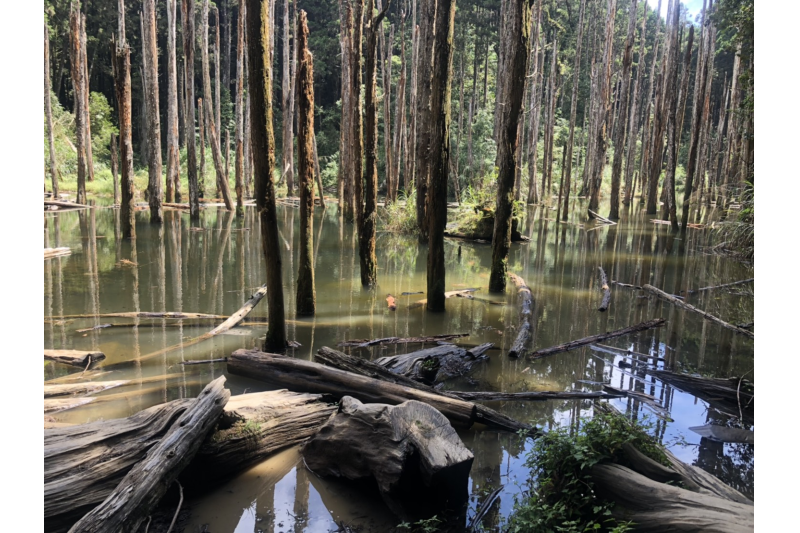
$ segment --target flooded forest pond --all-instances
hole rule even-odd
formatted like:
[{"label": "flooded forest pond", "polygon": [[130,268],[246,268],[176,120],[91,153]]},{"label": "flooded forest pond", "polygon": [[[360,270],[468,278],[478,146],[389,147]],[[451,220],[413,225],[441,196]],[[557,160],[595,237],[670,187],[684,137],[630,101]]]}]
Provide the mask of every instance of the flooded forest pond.
[{"label": "flooded forest pond", "polygon": [[[458,298],[447,299],[447,313],[437,314],[408,306],[426,295],[400,295],[426,290],[427,247],[410,237],[378,233],[377,246],[379,288],[371,292],[361,288],[354,225],[341,222],[335,204],[314,212],[314,239],[317,315],[297,320],[294,312],[299,243],[299,210],[286,206],[278,207],[288,338],[301,344],[289,354],[312,361],[317,350],[350,339],[468,333],[467,344],[495,343],[488,362],[469,378],[445,384],[462,390],[527,391],[599,390],[595,381],[656,396],[670,416],[657,417],[649,407],[632,398],[610,400],[617,408],[650,421],[652,433],[682,461],[702,467],[752,499],[754,494],[754,445],[722,444],[688,430],[693,426],[730,423],[739,413],[724,412],[649,375],[647,365],[631,365],[618,348],[658,357],[657,367],[715,377],[744,376],[754,382],[753,341],[641,292],[613,284],[610,310],[600,313],[597,266],[603,266],[610,279],[639,286],[648,283],[670,294],[754,277],[754,268],[713,253],[714,230],[689,228],[685,239],[656,223],[636,203],[617,226],[582,224],[585,207],[576,201],[568,224],[555,223],[555,210],[530,207],[520,229],[531,241],[512,245],[508,269],[525,279],[534,296],[533,348],[542,348],[661,317],[667,320],[666,326],[534,361],[509,358],[504,354],[515,338],[517,319],[516,290],[504,296],[487,294],[492,245],[446,239],[447,291],[479,286],[479,296],[505,305]],[[266,302],[256,307],[242,326],[204,342],[163,353],[158,351],[209,331],[214,324],[195,320],[99,318],[98,313],[179,311],[228,315],[237,310],[266,279],[255,207],[247,207],[243,219],[214,206],[203,210],[199,224],[191,225],[187,212],[165,209],[164,226],[149,225],[147,211],[137,213],[136,240],[119,240],[118,209],[101,208],[45,214],[44,247],[71,247],[72,255],[44,261],[45,348],[102,351],[105,355],[102,380],[132,380],[127,385],[97,394],[90,404],[53,414],[55,421],[72,424],[128,416],[148,407],[179,398],[193,398],[214,378],[225,373],[225,362],[183,366],[182,361],[224,358],[236,349],[260,347],[265,333]],[[186,532],[327,532],[346,524],[367,531],[391,531],[399,522],[376,494],[346,483],[317,477],[306,469],[296,448],[288,448],[209,492],[191,497],[183,504],[192,510]],[[524,464],[531,442],[515,435],[475,428],[457,431],[475,457],[470,476],[468,523],[487,494],[502,485],[501,496],[481,522],[486,531],[499,531],[525,486],[528,471]],[[494,402],[489,405],[509,416],[547,428],[562,425],[575,427],[593,411],[591,399],[535,402]],[[753,322],[753,284],[688,295],[686,301],[733,324]],[[229,374],[226,385],[233,395],[270,389],[265,383]],[[349,351],[369,359],[416,350],[395,345]],[[45,363],[44,380],[81,370]],[[386,294],[397,297],[397,311],[387,309]],[[713,210],[701,218],[709,227],[718,215]],[[77,331],[108,323],[121,327]],[[752,418],[743,427],[753,430]]]}]

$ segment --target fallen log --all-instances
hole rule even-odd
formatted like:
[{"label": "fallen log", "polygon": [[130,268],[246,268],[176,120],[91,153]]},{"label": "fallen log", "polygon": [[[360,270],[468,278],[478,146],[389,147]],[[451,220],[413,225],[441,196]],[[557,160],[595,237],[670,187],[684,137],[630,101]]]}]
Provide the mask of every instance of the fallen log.
[{"label": "fallen log", "polygon": [[709,378],[677,373],[666,370],[651,370],[649,373],[664,382],[687,393],[691,394],[713,405],[723,404],[727,408],[737,409],[744,406],[749,411],[753,410],[754,390],[754,383],[738,377],[726,378]]},{"label": "fallen log", "polygon": [[587,210],[593,217],[596,220],[608,225],[616,225],[617,223],[610,220],[610,219],[606,218],[591,210]]},{"label": "fallen log", "polygon": [[115,381],[100,381],[68,384],[44,385],[44,398],[82,394],[92,394],[127,384],[131,380],[117,380]]},{"label": "fallen log", "polygon": [[56,317],[55,316],[45,317],[46,320],[78,319],[79,318],[141,318],[164,319],[228,319],[228,316],[220,315],[197,313],[171,312],[121,312],[119,313],[109,313],[81,315],[67,315]]},{"label": "fallen log", "polygon": [[614,353],[640,360],[645,359],[643,360],[665,361],[664,358],[653,355],[644,354],[632,351],[633,350],[620,348],[597,343],[592,346],[593,349],[609,353]]},{"label": "fallen log", "polygon": [[529,356],[530,359],[536,359],[575,349],[589,344],[593,344],[606,339],[627,335],[641,331],[663,326],[666,321],[662,318],[659,318],[610,332],[595,335],[572,341],[559,345],[534,351]]},{"label": "fallen log", "polygon": [[692,289],[685,291],[679,291],[688,294],[694,294],[700,292],[717,289],[730,287],[748,283],[754,282],[754,278],[750,278],[748,279],[742,280],[724,284],[714,286],[710,286],[697,289]]},{"label": "fallen log", "polygon": [[377,345],[410,344],[431,344],[463,337],[468,337],[470,333],[461,333],[457,334],[445,334],[420,337],[390,337],[374,339],[356,339],[339,342],[336,346],[347,347],[364,348]]},{"label": "fallen log", "polygon": [[599,391],[592,391],[588,392],[580,391],[542,391],[509,393],[503,392],[478,392],[448,391],[451,395],[464,400],[471,401],[536,401],[559,400],[590,399],[604,399],[622,397],[627,395],[614,392],[610,393]]},{"label": "fallen log", "polygon": [[190,208],[189,204],[177,203],[173,203],[163,202],[162,205],[164,207],[168,207],[178,209],[190,209]]},{"label": "fallen log", "polygon": [[533,299],[531,291],[523,279],[519,276],[509,272],[509,277],[517,288],[518,298],[520,309],[518,332],[517,336],[508,353],[509,356],[517,358],[524,354],[531,337],[533,328],[532,321]]},{"label": "fallen log", "polygon": [[734,332],[748,337],[754,340],[754,333],[724,321],[719,318],[693,306],[648,284],[644,284],[642,289],[651,293],[663,300],[668,302],[678,307],[701,315],[706,319]]},{"label": "fallen log", "polygon": [[603,293],[603,297],[600,305],[597,311],[604,312],[608,309],[610,303],[611,293],[606,274],[602,266],[598,266],[599,273],[600,289]]},{"label": "fallen log", "polygon": [[630,288],[638,290],[642,290],[642,287],[635,285],[625,283],[614,280],[611,280],[611,284],[612,284],[623,287]]},{"label": "fallen log", "polygon": [[85,369],[94,367],[101,361],[107,357],[101,352],[91,352],[72,350],[44,350],[44,359],[63,364],[74,366]]},{"label": "fallen log", "polygon": [[754,432],[749,430],[709,424],[709,425],[689,427],[690,430],[702,436],[719,442],[730,443],[742,443],[754,445]]},{"label": "fallen log", "polygon": [[62,256],[70,255],[71,251],[69,247],[60,247],[56,248],[44,248],[44,260]]},{"label": "fallen log", "polygon": [[135,532],[197,452],[206,436],[212,431],[230,396],[230,391],[224,388],[225,377],[221,376],[207,385],[200,394],[141,461],[137,462],[101,504],[96,507],[70,528],[70,533],[85,532],[89,533],[100,532]]},{"label": "fallen log", "polygon": [[[445,299],[450,298],[457,297],[460,295],[464,295],[475,292],[479,290],[478,288],[470,288],[466,289],[445,292]],[[421,299],[408,305],[408,309],[413,309],[418,308],[423,306],[427,303],[427,299]]]},{"label": "fallen log", "polygon": [[502,306],[505,305],[503,302],[496,301],[485,298],[478,297],[470,293],[465,294],[456,294],[456,297],[476,301],[490,305]]},{"label": "fallen log", "polygon": [[455,377],[469,375],[477,363],[484,362],[488,359],[484,354],[494,344],[488,343],[475,348],[468,350],[449,344],[434,347],[396,356],[382,357],[376,360],[375,363],[386,368],[394,373],[403,375],[414,380],[430,384],[439,383]]},{"label": "fallen log", "polygon": [[222,358],[218,358],[206,360],[199,360],[183,361],[178,364],[185,365],[209,364],[220,362],[227,362],[227,356]]},{"label": "fallen log", "polygon": [[428,404],[412,400],[397,405],[377,404],[364,404],[351,396],[344,396],[340,402],[339,410],[301,449],[306,466],[318,475],[349,479],[355,481],[375,480],[382,497],[392,511],[404,518],[430,515],[428,511],[459,507],[467,501],[469,476],[474,456],[464,445],[445,416]]},{"label": "fallen log", "polygon": [[59,412],[81,406],[93,401],[97,398],[52,398],[44,400],[44,414]]},{"label": "fallen log", "polygon": [[44,200],[44,206],[53,206],[69,208],[89,208],[92,206],[70,202],[59,201],[53,200]]},{"label": "fallen log", "polygon": [[521,430],[532,431],[532,427],[489,409],[479,409],[477,405],[433,392],[376,379],[311,362],[279,355],[241,349],[232,353],[227,365],[227,371],[232,374],[241,375],[285,387],[292,391],[328,394],[337,399],[349,395],[365,403],[383,403],[395,405],[411,399],[427,403],[441,412],[453,423],[469,426],[477,422],[492,428],[513,432]]},{"label": "fallen log", "polygon": [[592,467],[591,474],[597,494],[616,503],[611,512],[616,519],[633,521],[638,529],[650,532],[677,532],[748,533],[754,531],[754,507],[715,496],[695,492],[652,480],[624,466],[613,464],[603,464]]}]

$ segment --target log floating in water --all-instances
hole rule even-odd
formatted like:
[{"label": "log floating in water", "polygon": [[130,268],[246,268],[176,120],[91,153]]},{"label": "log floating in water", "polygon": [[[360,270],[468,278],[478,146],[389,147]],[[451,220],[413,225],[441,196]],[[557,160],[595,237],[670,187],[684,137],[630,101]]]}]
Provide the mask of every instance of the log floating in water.
[{"label": "log floating in water", "polygon": [[754,397],[754,384],[747,380],[735,377],[726,379],[722,378],[707,378],[677,373],[665,370],[651,370],[649,373],[666,383],[704,400],[717,403],[724,402],[729,407],[738,408],[740,402],[744,404],[752,404]]},{"label": "log floating in water", "polygon": [[183,361],[178,364],[185,365],[211,364],[219,362],[227,362],[227,356],[222,358],[218,358],[206,360],[199,360]]},{"label": "log floating in water", "polygon": [[78,209],[89,208],[92,206],[70,202],[59,201],[53,200],[44,200],[44,206],[53,206],[60,207]]},{"label": "log floating in water", "polygon": [[683,309],[694,312],[704,317],[705,319],[715,323],[729,330],[744,336],[754,339],[754,333],[738,327],[691,305],[650,285],[646,284],[641,288],[651,293],[663,300]]},{"label": "log floating in water", "polygon": [[[445,298],[450,298],[457,297],[469,294],[475,292],[479,290],[478,288],[469,288],[465,289],[445,292]],[[423,299],[412,303],[408,305],[408,309],[413,309],[418,308],[423,306],[427,303],[427,299]]]},{"label": "log floating in water", "polygon": [[662,318],[658,318],[652,320],[610,332],[595,335],[572,341],[559,345],[548,348],[537,350],[530,354],[528,358],[535,359],[544,357],[571,350],[606,339],[617,337],[662,326],[666,321]]},{"label": "log floating in water", "polygon": [[225,377],[221,376],[207,385],[181,416],[171,426],[165,435],[147,454],[145,458],[136,463],[104,501],[70,528],[70,533],[85,532],[89,533],[100,532],[116,533],[120,531],[135,532],[197,452],[206,436],[212,431],[231,393],[224,387]]},{"label": "log floating in water", "polygon": [[600,399],[607,398],[624,397],[626,394],[620,394],[615,392],[609,393],[601,391],[592,391],[588,392],[580,391],[542,391],[509,393],[503,392],[477,392],[447,391],[454,396],[469,401],[536,401],[559,400],[590,399]]},{"label": "log floating in water", "polygon": [[347,347],[364,348],[377,345],[408,344],[422,344],[431,343],[431,344],[463,337],[468,337],[470,333],[461,333],[457,334],[445,334],[420,337],[390,337],[374,339],[356,339],[339,342],[336,346]]},{"label": "log floating in water", "polygon": [[473,369],[474,365],[487,359],[483,354],[494,344],[488,343],[469,350],[448,344],[395,356],[378,358],[375,363],[386,368],[394,373],[403,375],[414,380],[429,383],[439,383],[454,377],[468,375]]},{"label": "log floating in water", "polygon": [[168,312],[121,312],[119,313],[89,314],[87,315],[66,315],[58,317],[53,316],[44,318],[53,320],[84,318],[141,318],[164,319],[228,319],[229,316],[198,313]]},{"label": "log floating in water", "polygon": [[520,311],[520,315],[519,330],[517,336],[510,349],[508,355],[515,358],[523,355],[530,340],[533,328],[531,319],[532,319],[533,300],[531,291],[523,279],[519,276],[509,272],[509,277],[517,288]]},{"label": "log floating in water", "polygon": [[754,278],[751,278],[743,280],[714,286],[710,286],[697,289],[692,289],[685,291],[680,291],[688,294],[694,294],[700,292],[717,289],[730,287],[748,283],[754,282]]},{"label": "log floating in water", "polygon": [[98,363],[107,357],[101,352],[89,352],[73,350],[44,350],[44,359],[85,369],[93,367]]},{"label": "log floating in water", "polygon": [[59,412],[81,406],[93,401],[97,398],[89,397],[91,398],[50,398],[44,400],[44,414]]},{"label": "log floating in water", "polygon": [[328,394],[338,399],[350,395],[365,403],[384,403],[396,405],[410,399],[430,404],[445,415],[453,423],[469,426],[476,422],[498,429],[514,432],[521,430],[532,431],[532,427],[488,409],[480,409],[477,405],[437,393],[423,390],[421,386],[414,388],[353,373],[289,357],[255,351],[237,350],[229,358],[227,369],[229,373],[241,375],[286,387],[297,392],[306,392]]},{"label": "log floating in water", "polygon": [[117,380],[113,381],[100,381],[79,383],[54,385],[44,384],[44,398],[82,394],[92,394],[127,384],[131,380]]},{"label": "log floating in water", "polygon": [[44,260],[62,256],[70,255],[71,251],[69,247],[60,247],[56,248],[44,248]]},{"label": "log floating in water", "polygon": [[754,444],[754,432],[749,430],[724,426],[707,424],[709,425],[689,427],[690,430],[702,436],[719,442],[732,443],[737,443]]},{"label": "log floating in water", "polygon": [[605,312],[608,308],[610,304],[611,293],[606,274],[602,266],[598,266],[599,273],[600,289],[603,293],[602,301],[598,309],[601,312]]},{"label": "log floating in water", "polygon": [[610,219],[606,218],[591,210],[587,210],[592,216],[593,214],[594,219],[608,225],[616,225],[617,223],[610,220]]}]

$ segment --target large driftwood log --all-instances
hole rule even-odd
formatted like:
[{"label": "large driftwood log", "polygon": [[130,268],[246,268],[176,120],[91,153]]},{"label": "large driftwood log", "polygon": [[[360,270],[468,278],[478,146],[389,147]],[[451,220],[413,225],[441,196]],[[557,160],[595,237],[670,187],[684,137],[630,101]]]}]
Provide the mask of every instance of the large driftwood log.
[{"label": "large driftwood log", "polygon": [[678,307],[698,314],[704,317],[705,319],[717,324],[729,330],[752,339],[754,338],[754,333],[724,321],[719,318],[693,306],[659,289],[650,285],[644,284],[642,289],[655,295],[659,298],[672,304]]},{"label": "large driftwood log", "polygon": [[692,289],[685,291],[680,291],[688,294],[694,294],[700,292],[717,289],[730,287],[748,283],[753,282],[755,278],[751,278],[743,280],[714,286],[710,286],[696,289]]},{"label": "large driftwood log", "polygon": [[62,207],[66,208],[79,209],[90,208],[90,206],[71,202],[67,202],[52,200],[44,200],[44,206],[51,206]]},{"label": "large driftwood log", "polygon": [[724,403],[728,409],[738,409],[740,405],[752,411],[754,396],[754,384],[748,380],[735,377],[726,379],[722,378],[708,378],[677,373],[666,370],[653,370],[649,372],[657,378],[675,387],[700,398],[713,404]]},{"label": "large driftwood log", "polygon": [[607,277],[605,272],[602,266],[598,266],[599,274],[600,289],[603,293],[603,295],[600,306],[598,307],[598,311],[605,312],[608,308],[610,304],[611,293]]},{"label": "large driftwood log", "polygon": [[95,400],[95,398],[50,398],[44,400],[44,414],[53,413],[70,409],[84,405]]},{"label": "large driftwood log", "polygon": [[48,398],[82,394],[92,394],[127,384],[131,380],[116,380],[112,381],[101,381],[65,384],[44,384],[44,398]]},{"label": "large driftwood log", "polygon": [[[143,459],[151,447],[159,442],[171,425],[191,404],[191,400],[176,400],[144,410],[125,419],[96,422],[45,431],[45,530],[51,532],[66,530],[83,515],[105,499],[133,465]],[[179,477],[186,487],[206,486],[228,476],[282,448],[300,443],[316,432],[337,408],[320,401],[321,395],[301,394],[281,390],[234,396],[227,402],[218,429],[206,439],[195,457]]]},{"label": "large driftwood log", "polygon": [[79,367],[84,369],[93,367],[106,358],[105,354],[101,352],[91,352],[72,350],[50,350],[44,349],[44,359],[68,365]]},{"label": "large driftwood log", "polygon": [[610,332],[595,335],[572,341],[559,345],[534,351],[528,356],[532,359],[540,358],[575,349],[589,344],[593,344],[606,339],[622,336],[641,331],[663,326],[666,321],[662,318],[659,318]]},{"label": "large driftwood log", "polygon": [[[445,299],[450,298],[463,296],[468,295],[475,292],[479,290],[478,288],[469,288],[458,290],[445,292]],[[412,309],[419,308],[427,304],[427,298],[413,302],[408,305],[408,309]]]},{"label": "large driftwood log", "polygon": [[488,343],[468,350],[452,345],[444,345],[400,355],[378,358],[375,363],[384,367],[397,374],[403,375],[412,379],[430,384],[442,382],[455,377],[469,375],[477,363],[485,362],[487,358],[484,354],[494,344]]},{"label": "large driftwood log", "polygon": [[481,406],[435,392],[429,392],[419,387],[406,386],[324,366],[320,364],[279,355],[241,349],[234,352],[229,359],[227,367],[228,372],[279,385],[294,391],[327,394],[337,399],[349,395],[365,403],[382,403],[396,405],[412,399],[431,405],[441,412],[453,423],[469,426],[476,422],[498,429],[513,432],[521,430],[532,431],[532,427]]},{"label": "large driftwood log", "polygon": [[62,256],[70,255],[71,251],[69,247],[60,247],[56,248],[44,248],[44,260]]},{"label": "large driftwood log", "polygon": [[612,511],[615,517],[621,520],[632,520],[638,529],[649,532],[734,533],[752,532],[754,528],[754,510],[753,506],[699,493],[654,481],[626,467],[615,464],[604,464],[593,466],[591,473],[597,493],[616,503]]},{"label": "large driftwood log", "polygon": [[501,392],[475,392],[449,391],[450,395],[469,401],[535,401],[558,400],[591,399],[598,399],[624,397],[627,395],[615,392],[593,391],[588,392],[578,391],[542,391],[509,393]]},{"label": "large driftwood log", "polygon": [[512,357],[519,357],[523,355],[532,335],[533,327],[532,320],[533,300],[531,291],[523,279],[519,276],[509,272],[509,277],[517,288],[520,311],[518,334],[508,353]]},{"label": "large driftwood log", "polygon": [[470,333],[460,333],[458,334],[446,334],[418,337],[391,337],[372,339],[356,339],[339,342],[336,346],[345,347],[364,348],[379,345],[408,344],[435,344],[441,342],[463,337],[468,337]]},{"label": "large driftwood log", "polygon": [[466,502],[469,474],[474,456],[464,445],[444,415],[428,404],[410,400],[395,406],[384,404],[364,404],[349,396],[344,396],[340,402],[339,413],[328,421],[303,447],[302,451],[306,466],[316,473],[325,476],[342,477],[356,481],[374,479],[385,502],[397,514],[403,517],[424,514],[427,509],[455,508]]}]

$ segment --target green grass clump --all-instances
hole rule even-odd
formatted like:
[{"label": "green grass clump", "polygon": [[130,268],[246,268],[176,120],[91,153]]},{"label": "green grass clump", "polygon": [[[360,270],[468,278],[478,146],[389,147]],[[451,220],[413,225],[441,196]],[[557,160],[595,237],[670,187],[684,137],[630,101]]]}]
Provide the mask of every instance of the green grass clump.
[{"label": "green grass clump", "polygon": [[410,193],[406,195],[401,191],[397,201],[388,204],[383,208],[377,210],[378,223],[378,227],[381,231],[398,234],[417,234],[416,215],[416,193],[413,189]]}]

